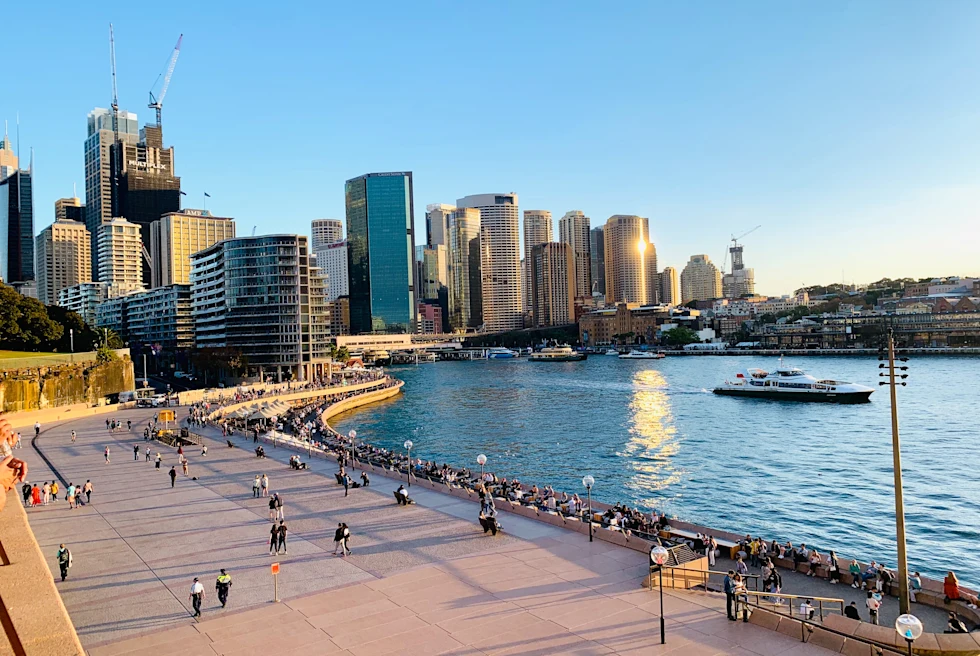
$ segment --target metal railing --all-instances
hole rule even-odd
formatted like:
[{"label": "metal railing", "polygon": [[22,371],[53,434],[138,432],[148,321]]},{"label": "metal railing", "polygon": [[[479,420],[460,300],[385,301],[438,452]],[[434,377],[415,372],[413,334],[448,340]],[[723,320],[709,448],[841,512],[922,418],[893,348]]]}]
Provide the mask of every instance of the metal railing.
[{"label": "metal railing", "polygon": [[[807,595],[789,594],[773,592],[745,591],[738,596],[745,596],[745,603],[762,608],[770,605],[772,611],[797,619],[812,621],[815,615],[821,623],[826,615],[832,613],[843,615],[845,603],[844,599],[819,597]],[[792,602],[795,600],[809,601],[814,604],[808,613],[808,617],[802,617],[797,605]],[[784,613],[776,609],[785,605],[790,612]],[[835,606],[838,608],[825,609],[825,606]],[[794,607],[797,611],[797,615],[794,615]]]},{"label": "metal railing", "polygon": [[[912,656],[914,644],[910,643],[904,648],[880,643],[874,640],[843,632],[808,619],[801,619],[776,610],[767,611],[783,617],[787,617],[800,622],[801,634],[801,642],[807,643],[816,629],[841,637],[848,645],[847,653],[852,654],[863,653],[852,643],[858,643],[866,647],[868,656]],[[749,604],[745,604],[738,612],[742,613],[743,621],[748,621],[747,610]],[[792,595],[780,595],[784,597],[789,597]],[[815,599],[810,597],[801,597],[807,599]]]},{"label": "metal railing", "polygon": [[[707,590],[707,584],[711,575],[726,576],[727,572],[708,570],[700,570],[681,567],[664,567],[665,577],[670,581],[671,587],[674,587],[675,576],[674,570],[685,572],[684,579],[698,578],[702,579],[701,585]],[[754,574],[743,575],[743,580],[751,583],[753,589],[752,593],[758,593],[760,575]],[[656,566],[650,566],[651,573],[656,571]],[[687,576],[688,572],[695,576]]]}]

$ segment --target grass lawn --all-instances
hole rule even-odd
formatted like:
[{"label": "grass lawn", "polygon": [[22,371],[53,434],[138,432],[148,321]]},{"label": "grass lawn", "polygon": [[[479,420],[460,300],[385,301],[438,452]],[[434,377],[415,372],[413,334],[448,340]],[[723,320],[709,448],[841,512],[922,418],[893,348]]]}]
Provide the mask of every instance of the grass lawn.
[{"label": "grass lawn", "polygon": [[65,355],[61,353],[43,352],[24,352],[0,350],[0,359],[21,358],[25,358],[49,356]]}]

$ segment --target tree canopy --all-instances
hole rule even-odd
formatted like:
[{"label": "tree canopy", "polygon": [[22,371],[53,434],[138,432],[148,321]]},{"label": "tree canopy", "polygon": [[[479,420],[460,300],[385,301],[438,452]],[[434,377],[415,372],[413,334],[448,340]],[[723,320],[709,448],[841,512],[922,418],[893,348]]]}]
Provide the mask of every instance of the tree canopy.
[{"label": "tree canopy", "polygon": [[700,339],[695,331],[684,326],[679,326],[663,333],[662,338],[667,345],[674,346],[682,346],[693,343],[700,342]]}]

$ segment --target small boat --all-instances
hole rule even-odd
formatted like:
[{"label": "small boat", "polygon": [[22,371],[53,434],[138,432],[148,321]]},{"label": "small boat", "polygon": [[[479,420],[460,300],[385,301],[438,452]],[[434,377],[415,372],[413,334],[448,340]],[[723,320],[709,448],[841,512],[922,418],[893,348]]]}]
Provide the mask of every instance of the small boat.
[{"label": "small boat", "polygon": [[536,362],[566,362],[581,361],[587,359],[587,354],[573,350],[569,345],[562,345],[560,346],[551,346],[543,348],[541,350],[531,353],[528,360]]},{"label": "small boat", "polygon": [[873,389],[859,384],[825,379],[819,380],[797,368],[786,368],[781,365],[776,371],[770,372],[754,368],[738,374],[734,380],[728,381],[713,390],[714,394],[734,396],[799,401],[841,403],[851,404],[869,402]]},{"label": "small boat", "polygon": [[487,359],[509,359],[519,357],[519,352],[514,351],[503,347],[495,347],[488,349]]},{"label": "small boat", "polygon": [[608,348],[603,354],[607,356],[618,356],[620,355],[619,351],[615,350],[616,349]]},{"label": "small boat", "polygon": [[619,359],[645,359],[643,360],[661,359],[665,357],[665,354],[656,352],[631,350],[627,353],[621,354],[618,355]]}]

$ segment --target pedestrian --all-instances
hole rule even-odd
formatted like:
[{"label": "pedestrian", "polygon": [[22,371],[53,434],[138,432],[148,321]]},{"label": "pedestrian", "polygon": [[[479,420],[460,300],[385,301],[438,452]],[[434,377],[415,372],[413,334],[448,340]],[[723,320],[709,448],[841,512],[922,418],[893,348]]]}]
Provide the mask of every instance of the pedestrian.
[{"label": "pedestrian", "polygon": [[41,488],[36,484],[34,484],[31,490],[31,507],[37,506],[41,504],[42,498]]},{"label": "pedestrian", "polygon": [[23,502],[25,506],[31,505],[30,503],[32,492],[32,486],[29,482],[25,482],[21,489],[23,498]]},{"label": "pedestrian", "polygon": [[155,466],[156,470],[161,468],[162,457],[161,455],[158,451],[155,457]]},{"label": "pedestrian", "polygon": [[360,478],[361,478],[362,483],[362,487],[366,487],[370,486],[370,480],[366,471],[362,471]]},{"label": "pedestrian", "polygon": [[195,576],[190,591],[189,600],[191,600],[194,610],[195,611],[193,617],[197,618],[201,616],[201,606],[202,602],[205,597],[205,591],[203,586]]},{"label": "pedestrian", "polygon": [[75,430],[72,430],[71,433],[71,441],[73,444],[76,440],[76,434]]},{"label": "pedestrian", "polygon": [[91,502],[91,496],[93,489],[93,485],[90,480],[87,480],[83,487],[83,491],[86,496],[86,502],[89,503]]},{"label": "pedestrian", "polygon": [[107,431],[110,431],[111,429],[111,422],[107,417],[105,424],[106,422],[106,427]]},{"label": "pedestrian", "polygon": [[132,430],[132,424],[131,420],[127,420],[127,430],[130,431]]},{"label": "pedestrian", "polygon": [[351,537],[351,533],[347,524],[342,522],[342,540],[341,544],[342,550],[342,555],[344,556],[352,554],[352,550],[350,549],[349,544]]},{"label": "pedestrian", "polygon": [[56,557],[58,562],[62,581],[65,581],[68,575],[68,571],[72,564],[72,555],[70,551],[63,542],[59,547]]},{"label": "pedestrian", "polygon": [[151,461],[151,455],[148,443],[147,445],[144,446],[145,460],[147,462]]},{"label": "pedestrian", "polygon": [[253,492],[253,498],[258,498],[260,495],[260,491],[261,483],[259,475],[255,475],[252,486]]},{"label": "pedestrian", "polygon": [[188,461],[186,458],[183,460],[182,467],[183,475],[188,476],[189,472],[188,465]]},{"label": "pedestrian", "polygon": [[138,461],[139,451],[139,445],[137,444],[138,445],[134,445],[133,450],[134,448],[134,461]]},{"label": "pedestrian", "polygon": [[268,496],[269,490],[269,480],[266,474],[262,473],[261,482],[262,496],[264,497]]},{"label": "pedestrian", "polygon": [[58,494],[60,490],[60,488],[57,481],[52,481],[51,486],[52,501],[57,501]]},{"label": "pedestrian", "polygon": [[877,625],[878,623],[878,615],[881,604],[881,597],[872,590],[868,590],[866,604],[869,611],[870,619],[870,623]]},{"label": "pedestrian", "polygon": [[208,448],[206,444],[203,444],[202,447],[202,451],[201,455],[203,456],[207,456],[207,454]]},{"label": "pedestrian", "polygon": [[42,505],[47,505],[50,500],[50,485],[46,481],[42,487]]},{"label": "pedestrian", "polygon": [[276,519],[280,520],[284,520],[284,515],[283,506],[284,504],[282,496],[276,493],[274,498],[275,498]]},{"label": "pedestrian", "polygon": [[77,488],[74,484],[70,482],[67,491],[67,497],[70,509],[74,509],[75,507]]},{"label": "pedestrian", "polygon": [[169,475],[171,479],[171,487],[174,488],[177,475],[177,474],[176,470],[174,466],[172,466],[170,472],[169,470]]},{"label": "pedestrian", "polygon": [[741,556],[737,556],[735,564],[735,572],[743,577],[745,577],[748,573],[748,568]]},{"label": "pedestrian", "polygon": [[916,604],[916,593],[922,589],[921,576],[919,572],[914,572],[909,578],[909,601]]},{"label": "pedestrian", "polygon": [[145,428],[147,429],[144,429],[144,440],[147,441],[149,440],[149,428]]},{"label": "pedestrian", "polygon": [[39,422],[35,422],[34,427],[35,433],[35,437],[38,437],[41,429],[41,425]]},{"label": "pedestrian", "polygon": [[345,497],[347,497],[349,492],[350,477],[345,472],[342,476],[342,479],[345,490]]},{"label": "pedestrian", "polygon": [[226,606],[228,597],[229,590],[232,584],[231,576],[227,574],[225,569],[221,569],[216,581],[216,590],[218,598],[223,608]]},{"label": "pedestrian", "polygon": [[709,567],[715,567],[715,552],[717,551],[718,545],[716,540],[713,536],[709,536],[707,547],[707,554],[709,562]]},{"label": "pedestrian", "polygon": [[342,543],[344,530],[343,532],[344,523],[338,523],[338,528],[336,529],[334,538],[335,546],[334,555],[337,555],[338,550]]},{"label": "pedestrian", "polygon": [[861,620],[856,604],[853,600],[849,605],[845,607],[844,612],[844,616],[857,621],[861,621]]},{"label": "pedestrian", "polygon": [[276,494],[270,498],[268,503],[269,507],[269,511],[270,521],[275,522],[277,518],[276,499]]},{"label": "pedestrian", "polygon": [[279,521],[278,538],[277,551],[283,554],[287,554],[286,545],[286,541],[287,527],[282,519]]},{"label": "pedestrian", "polygon": [[110,462],[110,448],[107,444],[104,449],[104,452],[105,464],[109,464]]},{"label": "pedestrian", "polygon": [[270,532],[270,555],[273,554],[278,555],[278,540],[279,530],[278,525],[273,522]]},{"label": "pedestrian", "polygon": [[735,602],[735,586],[734,582],[735,570],[729,570],[726,575],[723,582],[724,586],[724,592],[726,596],[726,606],[727,616],[730,621],[736,621],[734,614],[733,606]]}]

